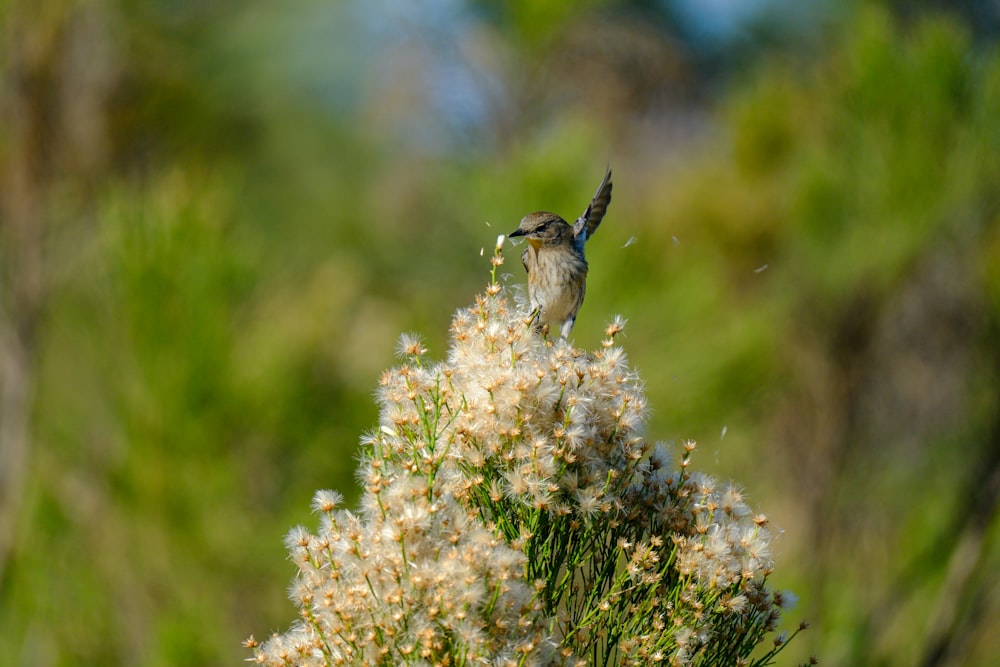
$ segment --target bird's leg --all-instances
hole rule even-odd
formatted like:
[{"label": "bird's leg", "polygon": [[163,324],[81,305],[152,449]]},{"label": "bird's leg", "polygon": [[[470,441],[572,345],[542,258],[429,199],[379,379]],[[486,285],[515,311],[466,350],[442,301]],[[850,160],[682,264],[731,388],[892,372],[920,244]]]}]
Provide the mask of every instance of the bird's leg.
[{"label": "bird's leg", "polygon": [[540,332],[543,328],[540,324],[540,318],[541,306],[534,306],[528,317],[524,322],[527,327],[532,327],[536,332]]},{"label": "bird's leg", "polygon": [[542,324],[540,318],[541,310],[541,306],[535,306],[528,320],[529,327],[533,322],[535,331],[547,339],[550,331],[549,323]]}]

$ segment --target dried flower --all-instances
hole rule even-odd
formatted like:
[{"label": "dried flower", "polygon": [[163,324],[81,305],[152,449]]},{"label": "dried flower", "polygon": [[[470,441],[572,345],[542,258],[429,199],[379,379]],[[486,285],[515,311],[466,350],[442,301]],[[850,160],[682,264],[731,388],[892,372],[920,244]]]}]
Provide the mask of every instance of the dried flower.
[{"label": "dried flower", "polygon": [[[494,276],[487,293],[454,316],[447,360],[427,364],[419,337],[404,334],[397,347],[404,364],[383,374],[379,382],[380,424],[362,439],[363,455],[358,475],[365,490],[357,513],[340,508],[342,497],[331,491],[317,491],[312,506],[322,519],[316,534],[296,527],[285,540],[299,571],[290,591],[301,617],[287,632],[253,645],[255,662],[266,665],[483,664],[575,665],[586,657],[593,664],[644,665],[651,661],[679,665],[740,662],[772,631],[790,594],[767,591],[772,535],[764,518],[751,512],[740,489],[688,469],[694,442],[686,442],[676,466],[667,447],[646,441],[643,431],[647,409],[642,383],[615,340],[625,321],[616,317],[599,352],[587,353],[562,340],[546,340],[525,323],[528,314],[512,305]],[[769,657],[784,647],[787,638],[779,636]]]}]

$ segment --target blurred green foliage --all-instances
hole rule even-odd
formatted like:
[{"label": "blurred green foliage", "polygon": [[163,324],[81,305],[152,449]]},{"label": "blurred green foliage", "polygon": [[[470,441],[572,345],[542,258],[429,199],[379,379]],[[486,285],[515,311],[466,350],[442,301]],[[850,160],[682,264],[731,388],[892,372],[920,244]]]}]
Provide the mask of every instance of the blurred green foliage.
[{"label": "blurred green foliage", "polygon": [[[695,465],[741,481],[753,502],[784,530],[775,582],[796,591],[812,628],[782,657],[802,661],[810,651],[830,665],[992,665],[1000,651],[996,543],[1000,466],[1000,65],[995,43],[956,17],[855,3],[827,22],[810,48],[760,48],[751,64],[702,66],[655,3],[454,3],[447,22],[397,3],[289,3],[81,2],[0,3],[4,31],[0,160],[0,353],[5,415],[27,414],[27,455],[19,465],[0,435],[0,459],[20,482],[1,491],[0,575],[0,663],[15,665],[208,665],[241,661],[243,637],[287,626],[292,608],[282,593],[292,573],[281,538],[294,523],[309,523],[308,502],[317,487],[352,492],[355,443],[376,418],[371,394],[402,330],[423,332],[432,353],[443,350],[449,316],[485,285],[489,262],[479,255],[529,211],[549,208],[571,218],[581,211],[609,160],[615,174],[615,199],[588,253],[592,268],[575,342],[592,348],[613,313],[630,319],[625,345],[648,384],[653,438],[700,440]],[[524,283],[518,248],[507,246],[509,284]]]}]

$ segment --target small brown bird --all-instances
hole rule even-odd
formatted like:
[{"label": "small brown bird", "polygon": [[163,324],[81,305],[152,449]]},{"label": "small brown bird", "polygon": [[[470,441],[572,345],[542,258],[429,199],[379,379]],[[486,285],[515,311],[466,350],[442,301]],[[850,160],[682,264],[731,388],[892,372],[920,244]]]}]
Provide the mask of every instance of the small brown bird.
[{"label": "small brown bird", "polygon": [[584,298],[588,268],[584,253],[585,242],[593,235],[603,218],[611,199],[612,185],[609,167],[591,202],[572,226],[555,213],[537,211],[525,216],[510,237],[526,236],[528,245],[520,257],[528,275],[528,291],[533,317],[542,329],[559,330],[561,337],[565,340],[573,328],[577,314]]}]

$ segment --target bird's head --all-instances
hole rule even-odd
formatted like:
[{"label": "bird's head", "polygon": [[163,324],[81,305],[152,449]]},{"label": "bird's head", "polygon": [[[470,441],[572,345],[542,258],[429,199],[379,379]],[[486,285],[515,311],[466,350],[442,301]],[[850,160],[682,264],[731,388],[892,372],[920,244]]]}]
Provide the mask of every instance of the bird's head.
[{"label": "bird's head", "polygon": [[517,229],[508,236],[513,237],[526,236],[531,245],[537,248],[546,245],[558,245],[572,239],[573,229],[564,219],[553,213],[538,211],[529,214],[523,217]]}]

